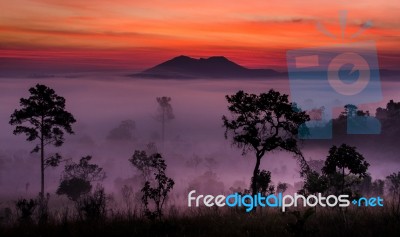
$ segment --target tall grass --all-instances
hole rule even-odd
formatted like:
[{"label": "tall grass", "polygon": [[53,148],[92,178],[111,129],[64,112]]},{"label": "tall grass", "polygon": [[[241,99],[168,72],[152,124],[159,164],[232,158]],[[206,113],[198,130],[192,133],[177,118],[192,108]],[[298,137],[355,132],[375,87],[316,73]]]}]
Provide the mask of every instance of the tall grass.
[{"label": "tall grass", "polygon": [[373,237],[380,236],[400,236],[400,219],[398,215],[394,215],[389,207],[369,208],[359,208],[353,207],[345,209],[333,208],[318,208],[317,210],[301,208],[291,209],[284,213],[277,209],[265,208],[251,213],[247,213],[240,209],[218,208],[198,208],[179,210],[171,206],[166,216],[160,221],[149,221],[136,211],[127,213],[119,211],[112,212],[102,219],[89,221],[76,218],[72,215],[67,213],[65,218],[52,214],[46,224],[39,224],[32,222],[25,222],[2,223],[0,227],[0,236],[113,236],[140,236],[144,237],[165,236],[198,236],[237,237],[266,236],[321,236],[328,237],[351,236]]}]

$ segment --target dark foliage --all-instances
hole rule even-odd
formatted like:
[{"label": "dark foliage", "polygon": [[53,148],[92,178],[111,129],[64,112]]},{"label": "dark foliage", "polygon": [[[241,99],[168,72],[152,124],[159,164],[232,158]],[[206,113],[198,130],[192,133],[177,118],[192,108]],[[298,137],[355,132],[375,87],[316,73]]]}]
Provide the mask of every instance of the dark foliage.
[{"label": "dark foliage", "polygon": [[287,183],[283,183],[279,182],[276,188],[276,192],[279,193],[283,193],[287,190],[288,186],[288,185]]},{"label": "dark foliage", "polygon": [[258,192],[264,195],[268,195],[274,193],[275,189],[274,185],[270,185],[271,181],[271,173],[270,171],[262,170],[261,172],[259,171],[257,172],[257,176],[254,176],[257,178],[252,177],[251,182],[251,187],[255,186],[254,185],[254,179],[256,179],[256,184],[257,192]]},{"label": "dark foliage", "polygon": [[393,173],[390,175],[386,177],[388,181],[388,187],[392,197],[392,212],[398,217],[400,217],[400,172],[396,173]]},{"label": "dark foliage", "polygon": [[32,216],[38,204],[37,200],[31,199],[30,200],[24,199],[19,199],[16,203],[16,207],[19,214],[19,220],[22,222],[28,222],[32,221]]},{"label": "dark foliage", "polygon": [[39,142],[31,152],[41,152],[41,195],[44,195],[44,168],[51,166],[57,166],[61,160],[61,156],[57,154],[49,157],[45,157],[44,147],[51,144],[57,147],[62,145],[64,142],[64,131],[72,135],[73,131],[71,125],[76,122],[73,116],[65,110],[65,99],[62,97],[57,95],[54,90],[44,85],[37,84],[36,86],[29,89],[30,94],[30,98],[21,98],[20,101],[21,110],[15,110],[11,115],[10,124],[16,126],[13,132],[15,135],[20,134],[26,134],[28,142],[38,140]]},{"label": "dark foliage", "polygon": [[[301,152],[298,146],[297,137],[299,132],[307,132],[307,128],[303,124],[309,120],[309,116],[305,113],[296,108],[295,104],[289,102],[287,94],[282,95],[278,92],[271,89],[268,93],[262,93],[258,95],[250,94],[240,91],[231,96],[227,95],[226,98],[229,104],[228,109],[232,115],[231,120],[226,116],[222,116],[223,125],[226,129],[225,134],[226,139],[230,133],[232,136],[232,143],[242,150],[243,154],[251,151],[255,153],[256,157],[256,164],[253,173],[253,177],[257,177],[261,159],[266,153],[275,150],[283,150],[291,152],[302,158]],[[257,182],[253,182],[252,189],[254,195],[257,190]]]},{"label": "dark foliage", "polygon": [[68,198],[73,201],[77,201],[81,196],[87,194],[91,191],[92,187],[91,183],[89,181],[81,179],[82,178],[70,178],[72,179],[68,179],[62,180],[58,188],[56,193],[59,195],[67,195]]},{"label": "dark foliage", "polygon": [[327,177],[326,176],[321,174],[316,171],[312,170],[305,175],[304,184],[303,189],[299,191],[304,194],[310,194],[323,193],[327,190],[329,186],[329,182]]},{"label": "dark foliage", "polygon": [[104,189],[104,188],[99,185],[98,185],[93,192],[85,195],[80,198],[76,203],[80,217],[85,219],[89,221],[96,221],[102,219],[106,216],[106,195]]},{"label": "dark foliage", "polygon": [[129,160],[129,161],[134,167],[140,171],[144,181],[149,181],[151,178],[151,173],[154,169],[153,164],[154,160],[157,159],[158,153],[153,153],[149,156],[146,151],[143,151],[135,150],[133,155],[132,156]]},{"label": "dark foliage", "polygon": [[91,156],[87,156],[80,159],[79,163],[73,163],[66,164],[60,182],[60,184],[57,190],[57,195],[67,195],[68,198],[74,201],[78,201],[80,197],[87,194],[91,191],[92,187],[91,182],[96,182],[101,181],[105,179],[106,175],[102,168],[95,164],[91,164],[90,161],[92,158]]},{"label": "dark foliage", "polygon": [[343,144],[339,147],[334,146],[329,149],[329,154],[325,162],[325,165],[322,170],[325,175],[329,178],[330,187],[333,187],[337,192],[344,193],[352,193],[351,187],[358,182],[360,182],[360,178],[366,177],[369,163],[365,161],[363,155],[357,152],[356,148],[345,144]]},{"label": "dark foliage", "polygon": [[163,207],[170,191],[171,191],[175,184],[174,180],[165,175],[165,171],[167,167],[164,160],[158,152],[148,157],[145,151],[135,151],[135,154],[140,154],[141,160],[146,162],[134,162],[137,160],[130,160],[134,166],[140,170],[147,170],[155,173],[149,174],[154,177],[149,177],[145,182],[143,187],[141,191],[143,194],[142,199],[144,206],[144,212],[147,217],[152,220],[157,218],[160,219],[163,215]]},{"label": "dark foliage", "polygon": [[23,226],[19,225],[0,227],[0,236],[10,236],[14,237],[27,236],[69,236],[73,237],[84,236],[139,236],[143,237],[170,236],[185,236],[202,237],[206,236],[215,237],[237,237],[250,236],[254,237],[271,236],[289,237],[298,236],[348,237],[371,237],[380,236],[391,237],[399,236],[400,232],[399,221],[387,212],[370,209],[362,211],[350,208],[347,213],[350,223],[344,223],[340,213],[335,210],[310,215],[305,209],[295,210],[299,213],[287,214],[271,210],[267,215],[259,213],[243,213],[235,212],[233,216],[230,212],[223,213],[207,212],[201,211],[188,215],[166,218],[161,221],[152,222],[136,217],[119,216],[101,221],[91,222],[79,220],[72,220],[60,223],[56,222],[40,226],[33,224]]}]

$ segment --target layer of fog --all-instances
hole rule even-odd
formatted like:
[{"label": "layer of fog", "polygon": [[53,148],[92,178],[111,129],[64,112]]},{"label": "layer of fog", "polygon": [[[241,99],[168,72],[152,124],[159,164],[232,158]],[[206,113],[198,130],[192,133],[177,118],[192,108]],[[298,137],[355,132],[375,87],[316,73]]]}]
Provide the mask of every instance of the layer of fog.
[{"label": "layer of fog", "polygon": [[[0,79],[0,196],[11,197],[37,193],[39,189],[40,172],[38,154],[29,154],[35,143],[27,142],[23,135],[16,136],[12,134],[13,127],[8,124],[10,115],[19,105],[19,98],[29,96],[28,89],[38,83],[42,83],[55,89],[56,93],[66,98],[67,108],[75,117],[78,122],[73,127],[76,135],[66,136],[66,143],[60,148],[48,148],[49,152],[58,151],[66,158],[78,161],[81,156],[92,155],[93,161],[105,169],[107,175],[104,184],[108,192],[119,193],[120,188],[138,173],[128,161],[136,149],[144,149],[149,142],[156,143],[167,162],[169,175],[176,180],[175,195],[186,195],[190,185],[215,193],[229,192],[230,186],[248,188],[249,183],[254,164],[254,158],[252,153],[242,157],[241,150],[231,146],[230,140],[225,140],[221,117],[228,114],[225,95],[234,93],[239,90],[255,93],[264,92],[272,88],[289,94],[289,86],[287,80],[155,80],[146,80],[115,76],[111,77],[94,77],[87,76],[79,78],[16,79]],[[267,153],[262,162],[261,167],[272,172],[273,183],[284,182],[292,184],[301,180],[296,162],[290,154],[282,152]],[[160,123],[154,119],[157,109],[156,97],[170,96],[176,118],[167,124],[166,135],[167,140],[163,149],[159,140],[161,127]],[[371,156],[372,152],[366,148],[359,148],[371,164],[370,171],[374,178],[383,178],[392,172],[400,170],[400,164],[386,157],[389,152],[381,157]],[[135,120],[136,128],[133,132],[135,139],[131,141],[110,141],[106,139],[108,133],[122,121],[128,119]],[[385,82],[383,86],[384,98],[382,102],[361,107],[373,111],[378,106],[384,106],[389,99],[400,100],[397,82]],[[58,184],[63,163],[57,169],[46,169],[46,191],[54,194]],[[304,150],[305,157],[315,159],[325,159],[329,146],[311,150]],[[197,165],[193,165],[196,156],[203,161]],[[137,192],[140,187],[133,187]]]}]

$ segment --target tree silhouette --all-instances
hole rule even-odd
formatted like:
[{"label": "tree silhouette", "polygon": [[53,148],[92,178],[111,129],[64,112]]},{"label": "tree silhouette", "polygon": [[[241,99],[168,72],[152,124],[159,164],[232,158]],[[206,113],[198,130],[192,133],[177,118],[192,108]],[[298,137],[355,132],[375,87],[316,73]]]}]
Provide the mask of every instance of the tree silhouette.
[{"label": "tree silhouette", "polygon": [[377,118],[381,121],[382,125],[382,135],[384,135],[382,138],[384,142],[383,145],[387,144],[391,146],[389,148],[393,148],[394,141],[397,141],[398,135],[400,131],[400,102],[395,102],[391,100],[387,103],[386,108],[382,108],[380,107],[376,109],[376,118]]},{"label": "tree silhouette", "polygon": [[371,176],[368,172],[363,178],[361,182],[355,186],[359,189],[360,192],[366,196],[376,195],[378,196],[383,195],[384,191],[384,181],[380,179],[377,179],[373,181]]},{"label": "tree silhouette", "polygon": [[355,105],[351,104],[347,104],[344,106],[344,110],[339,116],[339,118],[349,118],[354,117],[356,116],[358,111],[358,107]]},{"label": "tree silhouette", "polygon": [[276,192],[279,193],[283,193],[287,190],[288,186],[288,184],[283,182],[284,183],[279,182],[276,188]]},{"label": "tree silhouette", "polygon": [[65,111],[65,99],[62,97],[57,95],[54,90],[44,85],[38,84],[36,86],[29,89],[30,94],[30,98],[21,98],[20,103],[21,109],[13,112],[9,123],[16,126],[13,132],[15,135],[20,134],[26,134],[28,142],[38,140],[39,142],[31,152],[40,152],[41,166],[41,190],[40,194],[43,198],[44,192],[44,170],[50,166],[54,167],[59,165],[62,157],[58,154],[46,158],[44,149],[46,145],[53,145],[57,147],[61,146],[64,142],[64,131],[70,134],[74,134],[71,125],[76,121],[70,112]]},{"label": "tree silhouette", "polygon": [[330,148],[328,157],[325,162],[325,165],[322,170],[324,174],[328,176],[330,180],[331,185],[333,185],[336,189],[340,189],[341,193],[344,193],[346,187],[348,188],[355,183],[355,180],[346,183],[346,178],[350,175],[354,175],[359,177],[357,178],[362,178],[366,176],[369,163],[365,161],[363,155],[357,152],[356,148],[345,144],[342,144],[340,147],[334,146]]},{"label": "tree silhouette", "polygon": [[157,158],[159,154],[157,153],[152,153],[151,155],[147,155],[147,151],[135,150],[133,155],[129,160],[130,163],[141,172],[144,182],[152,180],[151,179],[151,173],[154,171],[153,162]]},{"label": "tree silhouette", "polygon": [[252,182],[252,191],[255,195],[257,190],[257,178],[262,157],[268,152],[278,149],[288,151],[301,156],[301,152],[298,147],[297,140],[297,133],[306,131],[306,127],[300,126],[309,120],[309,116],[304,112],[299,111],[294,104],[288,101],[288,95],[282,94],[271,89],[268,93],[262,93],[258,95],[250,94],[240,91],[233,95],[227,95],[226,98],[229,104],[228,109],[232,115],[232,119],[229,119],[225,116],[222,117],[223,125],[226,129],[224,138],[228,139],[228,134],[232,134],[233,139],[232,144],[242,149],[242,153],[245,154],[250,151],[255,152],[256,158],[256,164],[253,171],[253,178],[256,182]]},{"label": "tree silhouette", "polygon": [[104,188],[99,184],[97,184],[93,192],[89,193],[88,194],[83,196],[76,202],[76,206],[80,217],[81,218],[85,217],[87,221],[95,221],[105,217],[106,215],[106,209],[107,199]]},{"label": "tree silhouette", "polygon": [[392,210],[394,214],[399,215],[400,213],[400,172],[396,173],[393,173],[390,175],[386,177],[388,181],[388,186],[390,194],[391,192],[392,198]]},{"label": "tree silhouette", "polygon": [[134,136],[132,133],[135,129],[136,128],[136,124],[135,121],[131,120],[123,120],[118,126],[118,127],[112,129],[107,136],[107,140],[118,141],[127,141],[134,140]]},{"label": "tree silhouette", "polygon": [[165,124],[169,121],[175,118],[172,107],[170,103],[172,98],[164,96],[162,97],[157,97],[156,100],[157,101],[159,106],[157,115],[156,116],[156,120],[160,122],[161,122],[162,128],[162,134],[161,136],[162,142],[164,145],[165,135]]},{"label": "tree silhouette", "polygon": [[102,168],[95,164],[89,163],[92,158],[91,156],[87,156],[80,159],[79,163],[73,163],[68,164],[64,167],[64,171],[61,179],[60,184],[57,190],[57,195],[67,195],[68,198],[76,202],[81,196],[86,194],[90,192],[92,188],[91,182],[102,181],[106,176],[106,175]]},{"label": "tree silhouette", "polygon": [[65,195],[71,200],[75,202],[83,195],[87,194],[91,191],[92,187],[91,183],[89,181],[78,178],[73,178],[69,179],[66,179],[61,181],[59,186],[56,192],[59,195]]},{"label": "tree silhouette", "polygon": [[251,187],[254,187],[254,183],[256,186],[257,192],[261,193],[261,194],[267,196],[265,195],[273,194],[275,191],[275,187],[274,185],[270,185],[271,181],[271,173],[270,171],[262,170],[263,171],[258,171],[256,176],[253,176],[251,180]]},{"label": "tree silhouette", "polygon": [[300,190],[301,193],[308,194],[324,193],[328,188],[329,183],[327,177],[314,170],[311,170],[311,171],[307,173],[304,180],[304,184],[302,190]]},{"label": "tree silhouette", "polygon": [[302,188],[299,192],[307,195],[308,194],[324,193],[328,188],[329,182],[328,184],[328,179],[326,175],[322,174],[322,170],[324,166],[325,161],[323,160],[311,160],[307,161],[309,168],[308,172],[305,174],[304,179],[304,183]]},{"label": "tree silhouette", "polygon": [[400,118],[400,102],[395,102],[392,100],[391,100],[387,103],[386,108],[380,108],[382,107],[377,108],[376,113],[376,117],[380,119],[384,119],[399,120]]},{"label": "tree silhouette", "polygon": [[[156,218],[160,219],[163,215],[163,207],[169,192],[171,191],[174,185],[174,180],[166,176],[165,171],[167,167],[165,161],[159,153],[151,155],[150,164],[149,164],[151,169],[154,173],[152,179],[145,181],[144,185],[141,191],[143,194],[142,199],[144,206],[144,212],[147,217],[152,220]],[[150,200],[152,200],[154,205],[154,210],[152,211],[150,207]],[[144,150],[142,153],[144,153],[144,156],[147,156]]]}]

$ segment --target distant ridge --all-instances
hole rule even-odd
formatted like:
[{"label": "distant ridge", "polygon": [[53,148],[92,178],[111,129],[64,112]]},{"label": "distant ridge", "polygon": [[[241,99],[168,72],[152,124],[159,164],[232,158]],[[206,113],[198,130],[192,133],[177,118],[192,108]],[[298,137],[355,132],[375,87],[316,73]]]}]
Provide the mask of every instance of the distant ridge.
[{"label": "distant ridge", "polygon": [[155,78],[176,79],[211,78],[261,78],[281,76],[287,74],[270,69],[249,69],[237,64],[222,56],[214,56],[207,58],[203,58],[197,59],[182,55],[157,65],[142,72],[130,76],[145,78]]}]

